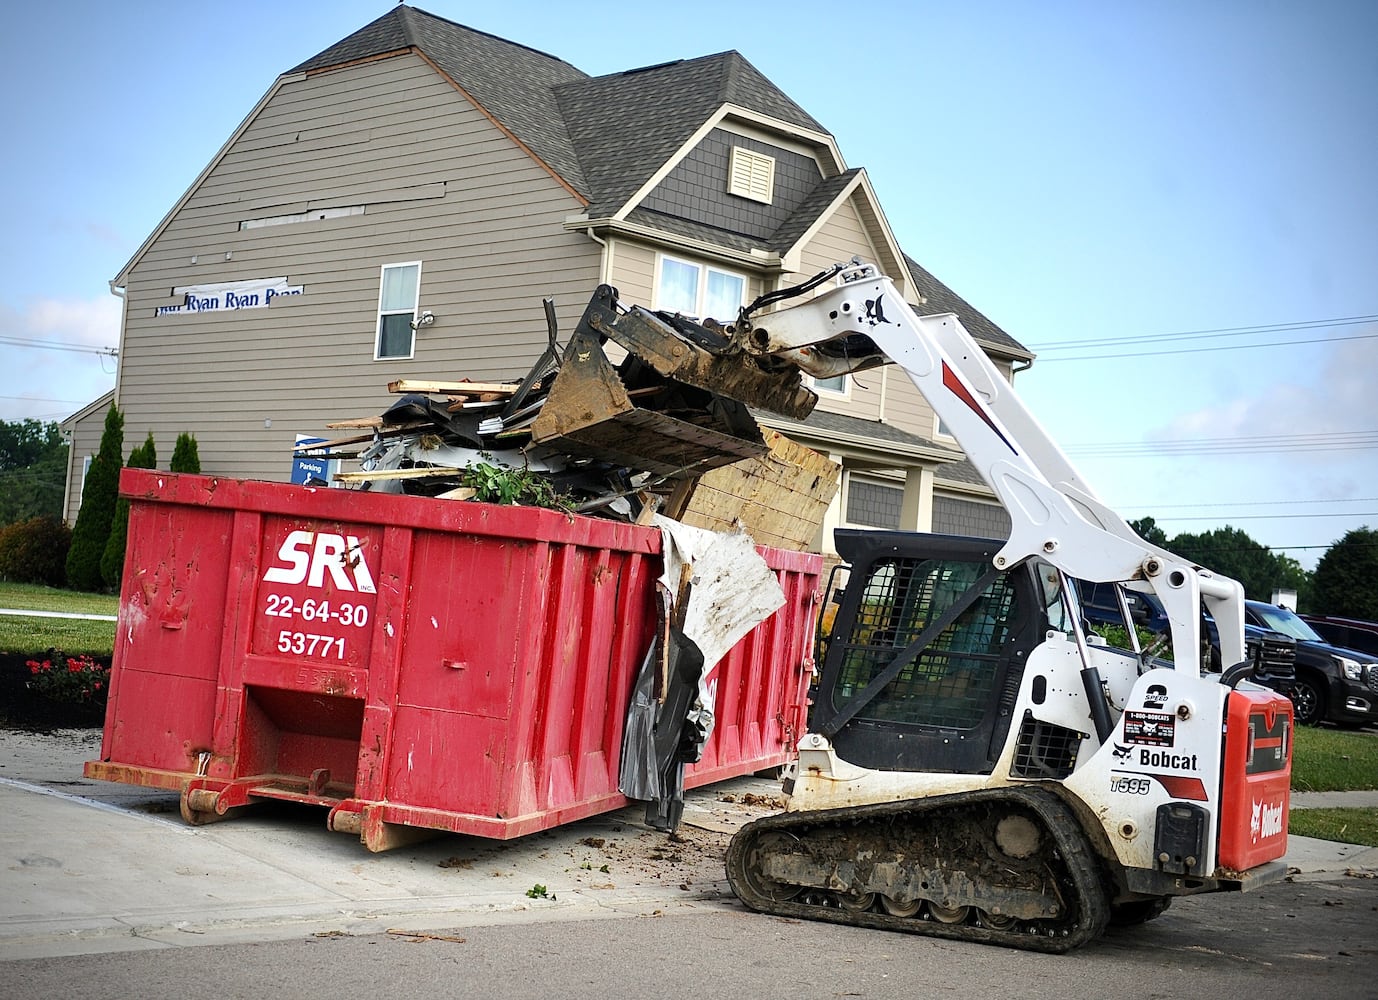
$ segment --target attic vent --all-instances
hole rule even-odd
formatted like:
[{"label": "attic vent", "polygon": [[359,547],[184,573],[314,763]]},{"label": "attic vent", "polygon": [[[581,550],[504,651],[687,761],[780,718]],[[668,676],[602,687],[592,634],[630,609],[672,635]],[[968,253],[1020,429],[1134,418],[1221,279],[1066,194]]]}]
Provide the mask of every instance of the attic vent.
[{"label": "attic vent", "polygon": [[734,145],[730,156],[728,193],[766,203],[772,202],[775,158]]}]

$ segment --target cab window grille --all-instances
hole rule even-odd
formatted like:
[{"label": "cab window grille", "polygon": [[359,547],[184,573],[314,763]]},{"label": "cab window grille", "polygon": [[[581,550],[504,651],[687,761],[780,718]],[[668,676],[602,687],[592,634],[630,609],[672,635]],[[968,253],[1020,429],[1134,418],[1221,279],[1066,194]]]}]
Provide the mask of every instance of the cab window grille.
[{"label": "cab window grille", "polygon": [[[881,694],[861,709],[856,717],[962,730],[978,726],[988,710],[1009,628],[1015,616],[1015,589],[1006,575],[995,577],[966,610],[909,660]],[[987,564],[955,560],[894,559],[874,563],[864,588],[854,630],[845,640],[842,666],[834,694],[834,704],[841,709],[962,597],[988,569]]]}]

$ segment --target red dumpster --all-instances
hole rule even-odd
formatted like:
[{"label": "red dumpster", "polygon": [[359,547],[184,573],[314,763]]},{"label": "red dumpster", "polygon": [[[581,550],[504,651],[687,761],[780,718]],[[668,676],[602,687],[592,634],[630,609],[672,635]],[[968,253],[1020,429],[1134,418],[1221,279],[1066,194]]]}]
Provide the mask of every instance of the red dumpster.
[{"label": "red dumpster", "polygon": [[[121,476],[121,493],[131,500],[126,563],[101,757],[85,765],[87,777],[179,790],[188,821],[210,821],[261,798],[327,806],[330,828],[358,834],[371,850],[383,850],[421,828],[507,839],[624,806],[617,786],[624,718],[635,673],[656,629],[655,580],[660,571],[660,533],[653,529],[550,511],[128,469]],[[743,639],[715,669],[717,723],[700,762],[687,768],[686,785],[694,786],[783,764],[803,729],[821,556],[766,548],[760,550],[781,583],[787,602]]]}]

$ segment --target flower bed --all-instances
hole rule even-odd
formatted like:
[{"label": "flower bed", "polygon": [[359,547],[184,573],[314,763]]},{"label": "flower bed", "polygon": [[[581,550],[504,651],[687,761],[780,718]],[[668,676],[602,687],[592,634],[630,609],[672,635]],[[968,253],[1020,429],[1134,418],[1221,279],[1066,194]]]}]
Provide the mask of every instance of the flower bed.
[{"label": "flower bed", "polygon": [[0,653],[0,725],[10,728],[43,731],[62,728],[93,728],[103,726],[110,671],[110,662],[87,656],[67,656],[60,651],[51,650],[40,657]]}]

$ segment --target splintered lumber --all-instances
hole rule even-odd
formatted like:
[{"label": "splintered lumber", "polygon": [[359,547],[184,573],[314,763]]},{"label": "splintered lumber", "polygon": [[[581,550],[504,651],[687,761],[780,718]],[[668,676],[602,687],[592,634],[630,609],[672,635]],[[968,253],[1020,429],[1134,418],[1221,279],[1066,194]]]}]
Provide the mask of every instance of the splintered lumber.
[{"label": "splintered lumber", "polygon": [[388,392],[395,394],[410,394],[467,396],[492,394],[498,397],[513,395],[518,387],[518,383],[489,383],[485,382],[404,380],[388,382]]},{"label": "splintered lumber", "polygon": [[338,481],[350,483],[358,483],[392,479],[415,479],[451,477],[461,474],[463,470],[453,467],[431,467],[415,468],[363,471],[338,473],[334,478]]},{"label": "splintered lumber", "polygon": [[382,416],[375,416],[355,418],[328,423],[324,426],[328,429],[365,429],[382,427]]},{"label": "splintered lumber", "polygon": [[[312,452],[326,450],[339,446],[369,442],[373,440],[375,435],[371,433],[340,438],[322,442],[306,442],[294,445],[294,452]],[[402,424],[380,424],[373,428],[377,434],[384,437],[434,428],[433,421],[414,421]],[[328,425],[332,428],[344,427],[345,423]],[[366,428],[374,425],[359,425]]]},{"label": "splintered lumber", "polygon": [[758,543],[786,549],[802,550],[811,547],[827,509],[840,484],[840,465],[770,429],[763,432],[770,452],[764,457],[746,460],[708,471],[691,484],[683,484],[667,506],[667,516],[675,516],[674,508],[681,507],[678,519],[689,525],[717,531],[731,530],[739,523]]}]

